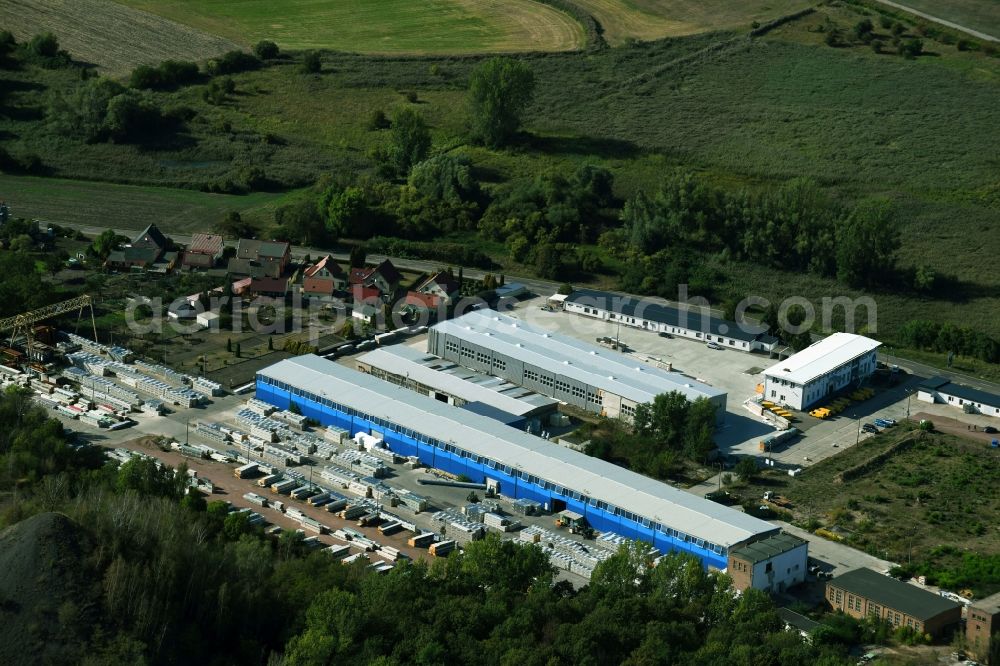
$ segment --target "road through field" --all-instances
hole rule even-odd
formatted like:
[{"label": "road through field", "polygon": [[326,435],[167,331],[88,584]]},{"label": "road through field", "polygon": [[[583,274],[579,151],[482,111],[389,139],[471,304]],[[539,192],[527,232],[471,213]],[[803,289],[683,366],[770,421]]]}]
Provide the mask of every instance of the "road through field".
[{"label": "road through field", "polygon": [[904,4],[898,3],[891,0],[876,0],[880,3],[909,13],[959,31],[964,32],[974,37],[987,41],[998,42],[1000,38],[985,33],[971,28],[933,15],[913,8]]}]

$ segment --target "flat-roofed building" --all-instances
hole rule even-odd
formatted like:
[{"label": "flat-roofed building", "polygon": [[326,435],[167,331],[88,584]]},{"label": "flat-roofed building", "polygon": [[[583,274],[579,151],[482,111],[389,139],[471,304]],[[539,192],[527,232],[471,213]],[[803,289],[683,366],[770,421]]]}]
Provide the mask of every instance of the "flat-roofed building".
[{"label": "flat-roofed building", "polygon": [[789,588],[805,581],[808,564],[808,544],[805,540],[787,533],[781,533],[759,541],[753,542],[730,550],[727,571],[733,581],[735,589],[740,590],[751,588],[774,593],[782,593]]},{"label": "flat-roofed building", "polygon": [[859,386],[874,374],[876,367],[876,350],[882,343],[859,335],[838,332],[814,343],[805,349],[773,365],[765,371],[764,399],[799,410],[804,410],[828,398],[831,394],[846,388]]},{"label": "flat-roofed building", "polygon": [[918,632],[938,636],[948,627],[957,624],[961,618],[961,605],[944,597],[866,568],[859,568],[843,574],[826,583],[826,600],[835,609],[857,618],[873,616],[888,623],[894,627],[908,627]]},{"label": "flat-roofed building", "polygon": [[572,292],[562,304],[562,309],[567,312],[621,324],[627,326],[704,342],[714,342],[721,346],[746,352],[756,351],[771,352],[778,344],[779,340],[760,329],[760,325],[753,326],[714,317],[707,310],[672,306],[652,299],[587,289],[580,289]]},{"label": "flat-roofed building", "polygon": [[665,552],[675,550],[696,554],[706,566],[725,568],[729,549],[779,533],[778,526],[607,462],[555,444],[482,415],[447,404],[314,355],[304,355],[281,361],[257,372],[255,397],[285,410],[295,404],[303,416],[349,431],[352,436],[359,432],[380,435],[390,449],[402,456],[416,456],[427,466],[483,483],[508,498],[534,500],[553,513],[568,509],[584,516],[595,529],[646,541]]},{"label": "flat-roofed building", "polygon": [[482,403],[512,415],[529,418],[540,418],[557,410],[558,401],[515,384],[501,378],[478,372],[407,345],[398,344],[373,350],[357,358],[355,362],[358,370],[429,396],[437,400],[458,406],[463,406],[470,403]]},{"label": "flat-roofed building", "polygon": [[983,390],[955,383],[944,377],[936,376],[926,380],[918,386],[917,398],[925,402],[946,404],[970,412],[991,416],[1000,417],[1000,396]]},{"label": "flat-roofed building", "polygon": [[457,318],[439,323],[429,329],[428,351],[437,356],[476,370],[493,375],[582,409],[609,417],[633,418],[637,405],[651,402],[658,395],[675,391],[692,401],[703,397],[715,404],[717,421],[725,419],[726,393],[690,377],[645,363],[627,355],[529,325],[519,320],[492,310],[476,310]]}]

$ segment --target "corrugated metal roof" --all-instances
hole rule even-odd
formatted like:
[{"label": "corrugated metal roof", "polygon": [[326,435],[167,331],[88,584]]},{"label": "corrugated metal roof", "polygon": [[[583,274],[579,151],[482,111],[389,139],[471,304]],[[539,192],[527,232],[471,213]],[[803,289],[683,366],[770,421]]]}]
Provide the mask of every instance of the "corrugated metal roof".
[{"label": "corrugated metal roof", "polygon": [[488,418],[446,404],[314,355],[305,355],[285,360],[261,370],[258,374],[304,390],[455,446],[475,455],[481,456],[618,507],[654,521],[727,548],[751,538],[776,532],[778,527],[738,511],[611,464],[514,429]]},{"label": "corrugated metal roof", "polygon": [[650,402],[659,394],[678,391],[690,400],[726,396],[725,392],[679,373],[667,371],[639,361],[625,354],[600,347],[529,325],[519,320],[491,310],[471,311],[458,318],[436,324],[433,328],[443,334],[451,335],[541,368],[557,376],[561,375],[591,386],[595,386],[639,404]]},{"label": "corrugated metal roof", "polygon": [[814,343],[805,349],[774,365],[765,371],[766,376],[787,380],[797,384],[804,384],[831,371],[880,346],[880,342],[858,335],[838,332]]},{"label": "corrugated metal roof", "polygon": [[546,409],[554,409],[558,403],[556,399],[541,395],[522,388],[498,378],[476,372],[406,345],[393,345],[388,347],[378,348],[359,357],[356,362],[364,363],[395,375],[401,376],[469,402],[481,402],[516,416],[527,416]]}]

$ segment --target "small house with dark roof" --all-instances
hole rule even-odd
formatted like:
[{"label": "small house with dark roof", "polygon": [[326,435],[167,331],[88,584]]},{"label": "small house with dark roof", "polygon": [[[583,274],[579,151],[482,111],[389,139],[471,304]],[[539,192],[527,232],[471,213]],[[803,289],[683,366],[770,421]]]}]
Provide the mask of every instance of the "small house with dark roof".
[{"label": "small house with dark roof", "polygon": [[791,587],[804,582],[808,565],[808,542],[796,536],[782,532],[761,540],[745,544],[729,551],[727,567],[727,572],[733,581],[734,588],[740,591],[751,588],[774,593],[781,593]]},{"label": "small house with dark roof", "polygon": [[936,376],[922,382],[918,387],[917,398],[925,402],[946,404],[972,412],[989,416],[1000,417],[1000,396],[983,390],[955,383],[944,377]]},{"label": "small house with dark roof", "polygon": [[290,261],[290,244],[286,242],[274,241],[263,241],[252,239],[239,239],[237,246],[236,255],[230,260],[228,268],[230,274],[248,276],[254,278],[260,278],[264,277],[277,278],[284,274]]},{"label": "small house with dark roof", "polygon": [[182,266],[186,268],[199,268],[206,269],[214,267],[218,261],[223,257],[224,243],[222,235],[200,233],[192,236],[191,242],[183,253]]},{"label": "small house with dark roof", "polygon": [[413,291],[422,294],[434,296],[448,304],[452,303],[460,294],[461,290],[461,283],[451,274],[443,270],[428,277],[420,282]]},{"label": "small house with dark roof", "polygon": [[857,618],[874,617],[896,627],[907,627],[921,633],[940,636],[946,628],[958,624],[961,619],[961,605],[947,598],[866,568],[859,568],[843,574],[826,583],[826,599],[832,608]]},{"label": "small house with dark roof", "polygon": [[390,300],[394,297],[403,277],[390,261],[386,259],[374,267],[366,268],[352,268],[349,275],[349,281],[351,285],[360,285],[365,287],[378,289],[384,300]]},{"label": "small house with dark roof", "polygon": [[252,297],[268,297],[278,299],[282,299],[286,297],[288,290],[288,279],[281,277],[274,278],[270,277],[261,277],[259,278],[251,278],[250,284],[246,289],[245,293]]},{"label": "small house with dark roof", "polygon": [[[163,256],[170,243],[154,224],[150,224],[127,245],[118,250],[111,251],[105,263],[109,268],[121,270],[130,270],[135,269],[144,270],[151,269]],[[171,260],[165,267],[168,270],[174,266]],[[171,258],[176,260],[176,254]]]},{"label": "small house with dark roof", "polygon": [[307,295],[322,296],[331,296],[335,292],[347,286],[347,276],[341,267],[330,255],[326,255],[318,261],[305,269],[303,276],[303,283],[302,292]]}]

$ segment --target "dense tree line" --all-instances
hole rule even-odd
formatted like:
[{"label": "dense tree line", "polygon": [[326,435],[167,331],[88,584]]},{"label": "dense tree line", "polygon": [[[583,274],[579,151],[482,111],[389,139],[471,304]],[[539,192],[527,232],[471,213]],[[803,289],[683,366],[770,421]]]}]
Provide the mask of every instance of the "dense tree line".
[{"label": "dense tree line", "polygon": [[74,137],[79,137],[88,142],[111,141],[118,143],[131,143],[145,141],[159,137],[177,127],[183,119],[183,111],[165,115],[153,98],[146,92],[127,88],[110,79],[102,78],[90,78],[83,82],[74,90],[68,93],[54,92],[50,98],[47,111],[47,121],[54,132]]},{"label": "dense tree line", "polygon": [[623,228],[605,239],[605,243],[640,256],[647,256],[670,249],[675,255],[684,250],[719,252],[726,257],[754,262],[785,270],[809,271],[828,277],[835,276],[852,286],[872,287],[890,281],[895,271],[895,253],[899,246],[899,233],[891,210],[885,201],[865,202],[848,211],[835,204],[811,180],[795,179],[778,188],[761,192],[723,189],[689,173],[677,172],[665,180],[660,189],[651,196],[642,191],[626,203],[622,213]]},{"label": "dense tree line", "polygon": [[944,353],[950,352],[975,358],[992,363],[1000,363],[1000,342],[979,331],[970,328],[921,320],[912,320],[902,326],[897,335],[900,344],[913,348]]}]

